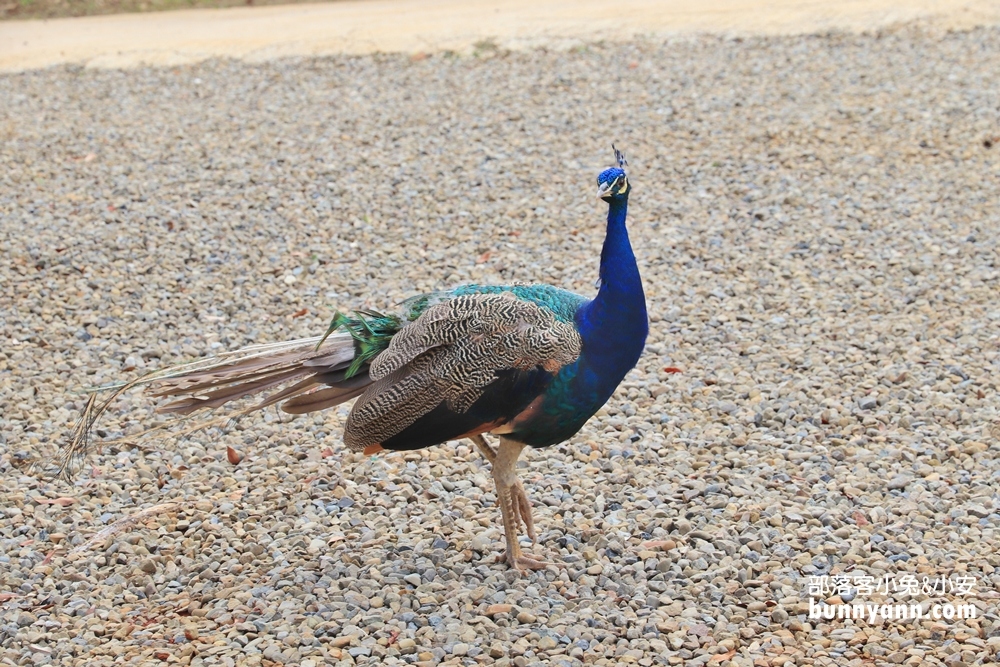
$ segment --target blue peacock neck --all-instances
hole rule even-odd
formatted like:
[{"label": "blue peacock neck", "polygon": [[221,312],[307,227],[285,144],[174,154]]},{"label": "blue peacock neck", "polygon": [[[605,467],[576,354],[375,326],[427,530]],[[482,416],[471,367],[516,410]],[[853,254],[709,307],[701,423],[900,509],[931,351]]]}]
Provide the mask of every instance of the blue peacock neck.
[{"label": "blue peacock neck", "polygon": [[626,227],[628,193],[610,199],[606,236],[601,255],[600,273],[601,285],[597,296],[582,308],[578,317],[578,325],[583,342],[584,355],[599,373],[606,374],[609,380],[613,377],[615,386],[635,364],[642,350],[648,331],[648,321],[644,294],[639,272]]},{"label": "blue peacock neck", "polygon": [[611,199],[606,236],[601,256],[600,274],[602,283],[597,296],[576,310],[575,322],[582,340],[582,350],[578,361],[562,368],[547,389],[544,407],[519,424],[510,437],[536,447],[548,446],[569,438],[607,401],[629,370],[634,367],[642,352],[648,331],[648,323],[642,284],[625,225],[628,198],[620,195]]}]

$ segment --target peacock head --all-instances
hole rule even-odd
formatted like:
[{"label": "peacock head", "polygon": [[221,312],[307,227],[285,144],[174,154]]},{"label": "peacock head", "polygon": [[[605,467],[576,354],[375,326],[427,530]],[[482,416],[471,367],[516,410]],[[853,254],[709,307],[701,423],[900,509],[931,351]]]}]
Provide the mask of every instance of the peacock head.
[{"label": "peacock head", "polygon": [[629,185],[624,168],[628,165],[623,153],[612,146],[618,166],[604,170],[598,175],[598,190],[597,197],[609,202],[619,198],[627,198],[629,190]]}]

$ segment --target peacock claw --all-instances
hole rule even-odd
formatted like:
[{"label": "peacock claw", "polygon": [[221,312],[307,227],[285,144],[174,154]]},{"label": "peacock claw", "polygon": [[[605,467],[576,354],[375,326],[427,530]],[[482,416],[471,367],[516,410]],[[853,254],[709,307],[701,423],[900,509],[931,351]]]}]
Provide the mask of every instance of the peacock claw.
[{"label": "peacock claw", "polygon": [[556,568],[556,564],[538,559],[531,555],[522,553],[513,558],[508,557],[506,550],[498,556],[496,562],[506,562],[513,568],[517,570],[520,574],[524,575],[531,571],[543,570],[551,566]]}]

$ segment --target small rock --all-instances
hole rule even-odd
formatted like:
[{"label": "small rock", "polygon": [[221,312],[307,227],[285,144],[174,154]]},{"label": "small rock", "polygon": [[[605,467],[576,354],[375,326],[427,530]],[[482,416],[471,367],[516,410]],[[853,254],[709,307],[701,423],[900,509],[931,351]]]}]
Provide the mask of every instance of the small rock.
[{"label": "small rock", "polygon": [[487,553],[492,551],[493,541],[490,536],[480,533],[473,537],[470,543],[470,548],[480,553]]},{"label": "small rock", "polygon": [[349,591],[344,594],[345,601],[349,604],[357,607],[363,610],[368,610],[371,606],[371,600],[366,596],[354,591]]},{"label": "small rock", "polygon": [[887,489],[892,490],[900,490],[905,489],[911,480],[907,477],[901,475],[897,475],[890,480],[887,485]]},{"label": "small rock", "polygon": [[542,637],[537,641],[536,645],[539,650],[543,651],[547,651],[552,649],[556,647],[558,643],[555,639],[547,635]]},{"label": "small rock", "polygon": [[263,657],[275,663],[284,664],[284,659],[280,647],[274,644],[271,644],[265,648],[262,652]]},{"label": "small rock", "polygon": [[984,452],[988,450],[989,446],[985,443],[978,441],[970,440],[963,443],[962,448],[965,453],[971,455]]},{"label": "small rock", "polygon": [[536,622],[537,618],[534,614],[526,610],[523,610],[518,613],[516,617],[519,623],[530,624]]},{"label": "small rock", "polygon": [[485,615],[492,617],[501,614],[510,613],[513,607],[509,604],[493,604],[486,608]]}]

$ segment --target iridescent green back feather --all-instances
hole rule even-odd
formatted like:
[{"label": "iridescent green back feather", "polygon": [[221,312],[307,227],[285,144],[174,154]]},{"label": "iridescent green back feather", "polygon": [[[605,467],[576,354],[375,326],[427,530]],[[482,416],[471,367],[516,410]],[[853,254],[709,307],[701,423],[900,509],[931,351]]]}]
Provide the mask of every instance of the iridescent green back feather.
[{"label": "iridescent green back feather", "polygon": [[559,322],[570,323],[574,321],[577,310],[587,300],[583,296],[548,285],[507,285],[503,286],[470,284],[460,286],[451,290],[431,293],[411,298],[404,302],[403,315],[410,321],[415,320],[430,306],[457,297],[473,294],[493,294],[511,293],[521,300],[537,304],[550,310]]},{"label": "iridescent green back feather", "polygon": [[359,310],[354,313],[355,317],[351,318],[339,312],[336,312],[327,331],[317,346],[317,349],[333,333],[342,328],[350,334],[355,342],[356,355],[345,373],[345,379],[353,377],[358,371],[388,347],[390,341],[404,324],[399,317],[366,310]]}]

